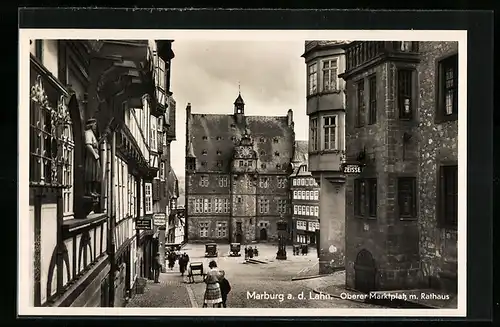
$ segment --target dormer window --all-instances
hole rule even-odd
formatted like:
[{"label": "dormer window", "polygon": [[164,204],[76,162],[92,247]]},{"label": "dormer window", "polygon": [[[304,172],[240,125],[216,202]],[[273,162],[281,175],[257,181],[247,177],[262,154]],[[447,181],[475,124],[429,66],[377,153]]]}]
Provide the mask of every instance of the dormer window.
[{"label": "dormer window", "polygon": [[221,155],[221,151],[218,150],[217,153],[217,155]]},{"label": "dormer window", "polygon": [[266,141],[265,140],[262,136],[260,139],[261,144],[262,143]]},{"label": "dormer window", "polygon": [[260,153],[261,156],[265,155],[265,153],[266,152],[262,151]]},{"label": "dormer window", "polygon": [[207,150],[204,149],[202,152],[202,155],[207,155]]},{"label": "dormer window", "polygon": [[273,141],[274,143],[278,143],[279,141],[279,139],[278,138],[274,138]]},{"label": "dormer window", "polygon": [[279,169],[277,170],[281,169],[281,165],[280,164],[276,164],[276,169]]},{"label": "dormer window", "polygon": [[223,161],[221,160],[217,160],[217,167],[222,167],[223,165]]},{"label": "dormer window", "polygon": [[236,125],[234,124],[229,125],[231,126],[231,128],[235,129],[236,127]]},{"label": "dormer window", "polygon": [[208,139],[207,136],[203,136],[202,138],[203,140],[207,140]]},{"label": "dormer window", "polygon": [[266,168],[266,164],[262,163],[261,166],[262,169],[265,169]]},{"label": "dormer window", "polygon": [[216,140],[217,138],[217,141],[220,141],[222,138],[219,136],[217,136]]},{"label": "dormer window", "polygon": [[280,155],[278,151],[276,151],[275,154],[275,156],[279,156]]}]

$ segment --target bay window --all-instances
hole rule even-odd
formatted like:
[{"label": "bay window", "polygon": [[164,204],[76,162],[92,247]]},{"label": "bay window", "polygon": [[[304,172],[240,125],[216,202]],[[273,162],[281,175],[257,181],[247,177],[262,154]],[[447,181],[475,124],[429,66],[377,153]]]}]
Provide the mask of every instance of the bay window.
[{"label": "bay window", "polygon": [[317,85],[318,81],[317,74],[317,64],[315,63],[308,66],[308,95],[312,95],[316,93],[317,93]]},{"label": "bay window", "polygon": [[69,218],[73,216],[73,183],[74,176],[73,172],[74,160],[74,142],[69,114],[62,95],[58,100],[48,98],[43,85],[42,77],[38,76],[34,84],[31,89],[30,104],[30,152],[29,175],[30,184],[50,184],[66,186],[62,191],[63,201],[63,214],[65,218]]},{"label": "bay window", "polygon": [[337,148],[337,140],[336,136],[337,126],[337,116],[325,116],[327,117],[323,117],[323,134],[324,150],[336,150]]},{"label": "bay window", "polygon": [[155,62],[155,76],[156,94],[158,101],[159,105],[165,106],[166,98],[165,94],[166,88],[165,84],[166,80],[165,70],[165,62],[162,58],[161,59],[155,51],[154,57],[155,56],[154,60]]},{"label": "bay window", "polygon": [[336,91],[337,89],[338,70],[337,69],[337,59],[333,59],[331,60],[326,60],[322,62],[323,64],[322,70],[323,78],[323,91],[326,92]]}]

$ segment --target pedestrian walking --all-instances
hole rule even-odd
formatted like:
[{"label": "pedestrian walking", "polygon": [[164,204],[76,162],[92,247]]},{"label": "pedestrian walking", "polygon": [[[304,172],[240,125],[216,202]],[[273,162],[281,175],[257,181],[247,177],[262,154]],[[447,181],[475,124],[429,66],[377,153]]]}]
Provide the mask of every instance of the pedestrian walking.
[{"label": "pedestrian walking", "polygon": [[173,266],[174,268],[176,258],[175,257],[175,253],[171,252],[170,252],[168,256],[168,262],[170,263],[168,263],[170,270],[173,270]]},{"label": "pedestrian walking", "polygon": [[213,306],[222,307],[222,297],[221,290],[219,282],[222,280],[223,274],[219,270],[215,261],[211,261],[209,264],[209,269],[206,274],[204,278],[204,282],[206,283],[206,288],[204,298],[204,302],[203,307],[208,307],[209,304]]},{"label": "pedestrian walking", "polygon": [[231,286],[229,282],[225,276],[224,272],[222,272],[222,278],[220,282],[219,283],[221,291],[222,302],[222,306],[225,308],[227,308],[227,299],[228,295],[231,290]]},{"label": "pedestrian walking", "polygon": [[248,258],[248,249],[246,245],[244,249],[245,256],[245,260],[249,259]]},{"label": "pedestrian walking", "polygon": [[248,254],[249,258],[253,258],[254,254],[253,248],[251,247],[249,247],[248,252]]},{"label": "pedestrian walking", "polygon": [[180,273],[181,273],[181,276],[184,276],[186,265],[185,259],[187,259],[182,255],[181,255],[178,260]]},{"label": "pedestrian walking", "polygon": [[155,256],[154,265],[153,263],[154,275],[154,281],[155,283],[159,283],[159,277],[162,266],[160,259],[160,254],[158,251],[157,254]]}]

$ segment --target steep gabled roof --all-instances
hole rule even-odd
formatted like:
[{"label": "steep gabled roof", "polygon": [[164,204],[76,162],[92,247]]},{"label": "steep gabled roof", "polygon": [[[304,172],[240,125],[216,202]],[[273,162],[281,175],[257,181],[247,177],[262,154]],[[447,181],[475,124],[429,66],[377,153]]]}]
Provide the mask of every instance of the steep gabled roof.
[{"label": "steep gabled roof", "polygon": [[[287,116],[245,116],[241,123],[237,122],[234,115],[230,114],[225,115],[219,114],[192,114],[189,120],[189,130],[192,140],[193,152],[197,159],[197,171],[229,171],[234,147],[245,133],[247,127],[254,142],[254,149],[257,153],[257,167],[260,171],[277,172],[276,164],[281,165],[280,172],[284,172],[293,156],[293,127],[288,126]],[[222,161],[222,168],[217,165],[218,160]],[[261,164],[267,165],[265,170],[261,168]],[[202,166],[200,162],[206,162],[207,166]]]}]

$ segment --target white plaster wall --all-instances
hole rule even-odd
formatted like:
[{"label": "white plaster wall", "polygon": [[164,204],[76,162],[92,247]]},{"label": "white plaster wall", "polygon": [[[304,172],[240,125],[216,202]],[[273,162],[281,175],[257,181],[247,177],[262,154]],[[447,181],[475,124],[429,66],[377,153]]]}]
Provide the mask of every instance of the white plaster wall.
[{"label": "white plaster wall", "polygon": [[42,58],[43,64],[57,79],[58,77],[58,41],[56,40],[43,40],[43,56]]},{"label": "white plaster wall", "polygon": [[[49,296],[46,291],[49,267],[52,254],[57,244],[57,204],[43,204],[41,210],[41,282],[41,303],[43,304]],[[53,293],[55,290],[56,270],[53,277],[54,282],[53,287]]]},{"label": "white plaster wall", "polygon": [[73,237],[68,239],[64,241],[66,247],[68,251],[69,267],[70,276],[67,275],[67,270],[68,269],[64,268],[63,273],[63,285],[66,285],[69,280],[70,282],[73,272],[73,264],[72,266],[73,258]]},{"label": "white plaster wall", "polygon": [[[19,258],[22,260],[28,260],[30,263],[30,268],[25,275],[24,269],[20,269],[22,279],[18,282],[28,283],[28,288],[30,291],[28,297],[28,303],[34,306],[34,246],[35,242],[34,235],[34,218],[35,220],[34,211],[34,206],[30,206],[29,209],[28,237],[27,241],[30,243],[27,243],[30,244],[28,253],[20,253],[23,257]],[[27,277],[27,280],[23,279]]]}]

